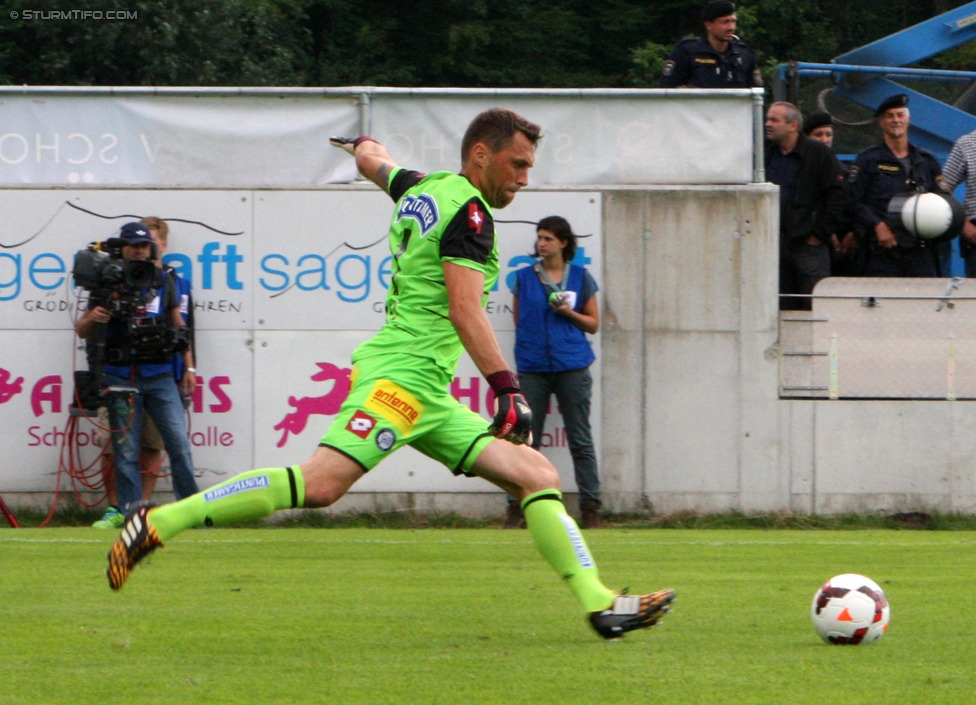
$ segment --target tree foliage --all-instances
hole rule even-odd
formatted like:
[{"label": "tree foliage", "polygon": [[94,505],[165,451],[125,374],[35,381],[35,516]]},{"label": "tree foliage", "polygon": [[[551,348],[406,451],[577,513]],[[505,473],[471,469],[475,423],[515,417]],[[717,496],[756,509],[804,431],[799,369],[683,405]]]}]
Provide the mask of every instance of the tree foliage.
[{"label": "tree foliage", "polygon": [[[681,37],[701,33],[700,7],[705,2],[625,0],[422,0],[409,3],[375,0],[145,0],[114,4],[136,15],[126,20],[70,19],[57,14],[64,6],[51,0],[0,2],[0,83],[38,85],[233,86],[317,86],[370,85],[455,87],[616,87],[655,86],[669,49]],[[791,60],[822,62],[963,4],[962,0],[889,0],[882,4],[829,0],[745,0],[739,4],[739,31],[766,67]],[[971,68],[945,64],[969,59],[973,50],[959,49],[932,64],[944,68]],[[69,5],[80,10],[107,11],[105,2],[77,0]],[[24,11],[50,13],[47,17],[23,19]]]}]

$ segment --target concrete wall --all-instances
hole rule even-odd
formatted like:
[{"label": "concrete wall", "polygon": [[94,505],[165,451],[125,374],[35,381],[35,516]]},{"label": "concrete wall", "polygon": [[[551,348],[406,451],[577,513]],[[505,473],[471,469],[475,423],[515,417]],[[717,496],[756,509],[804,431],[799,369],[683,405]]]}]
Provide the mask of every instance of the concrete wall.
[{"label": "concrete wall", "polygon": [[657,511],[777,508],[789,498],[779,460],[776,340],[777,333],[776,187],[752,186],[608,191],[604,203],[605,245],[603,467],[608,505],[629,510],[648,505]]},{"label": "concrete wall", "polygon": [[[601,469],[606,507],[613,511],[702,511],[830,513],[873,511],[937,510],[970,513],[976,511],[976,415],[971,401],[780,399],[778,285],[778,193],[775,185],[607,187],[602,190],[603,258]],[[457,512],[472,516],[500,515],[506,506],[501,492],[470,491],[461,479],[451,492],[356,492],[333,507],[332,512]],[[3,497],[12,506],[50,507],[51,496],[45,492]],[[552,188],[553,196],[575,190]],[[570,510],[575,511],[574,497],[567,497]]]},{"label": "concrete wall", "polygon": [[779,399],[777,282],[778,278],[777,191],[769,184],[751,186],[609,190],[604,197],[605,267],[603,345],[603,475],[608,505],[618,511],[652,509],[656,512],[737,510],[813,513],[924,510],[972,512],[976,509],[976,414],[968,401],[812,400]]}]

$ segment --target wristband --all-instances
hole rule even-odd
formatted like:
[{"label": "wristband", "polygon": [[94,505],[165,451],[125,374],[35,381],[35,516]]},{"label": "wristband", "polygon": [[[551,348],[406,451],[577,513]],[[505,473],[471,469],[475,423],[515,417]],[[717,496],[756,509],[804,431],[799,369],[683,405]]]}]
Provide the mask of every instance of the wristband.
[{"label": "wristband", "polygon": [[496,396],[508,392],[520,390],[520,385],[517,375],[513,372],[509,370],[503,370],[492,373],[485,378]]},{"label": "wristband", "polygon": [[196,369],[193,367],[188,367],[184,370],[187,372],[190,372],[196,374]]}]

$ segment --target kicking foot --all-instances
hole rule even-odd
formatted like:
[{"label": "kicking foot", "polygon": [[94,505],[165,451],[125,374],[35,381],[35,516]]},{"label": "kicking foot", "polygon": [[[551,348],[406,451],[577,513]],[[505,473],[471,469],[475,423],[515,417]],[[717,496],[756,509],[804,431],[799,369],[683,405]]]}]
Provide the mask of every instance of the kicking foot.
[{"label": "kicking foot", "polygon": [[156,530],[148,521],[149,507],[143,506],[126,519],[120,538],[116,540],[107,556],[109,565],[106,571],[112,590],[120,590],[125,583],[133,567],[141,560],[163,544],[159,539]]},{"label": "kicking foot", "polygon": [[613,639],[621,637],[627,632],[653,626],[670,610],[670,606],[675,598],[675,592],[671,588],[644,595],[620,595],[616,597],[611,607],[600,612],[594,612],[589,615],[591,625],[604,639]]}]

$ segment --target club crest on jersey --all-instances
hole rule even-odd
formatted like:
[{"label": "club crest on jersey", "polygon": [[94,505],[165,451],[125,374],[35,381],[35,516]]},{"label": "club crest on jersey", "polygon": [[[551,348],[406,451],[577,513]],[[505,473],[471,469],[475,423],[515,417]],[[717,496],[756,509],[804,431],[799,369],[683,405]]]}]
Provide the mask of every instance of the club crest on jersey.
[{"label": "club crest on jersey", "polygon": [[428,194],[423,193],[418,196],[410,195],[401,200],[397,216],[397,221],[407,218],[411,218],[417,221],[421,228],[420,237],[425,236],[436,224],[439,218],[436,200]]}]

